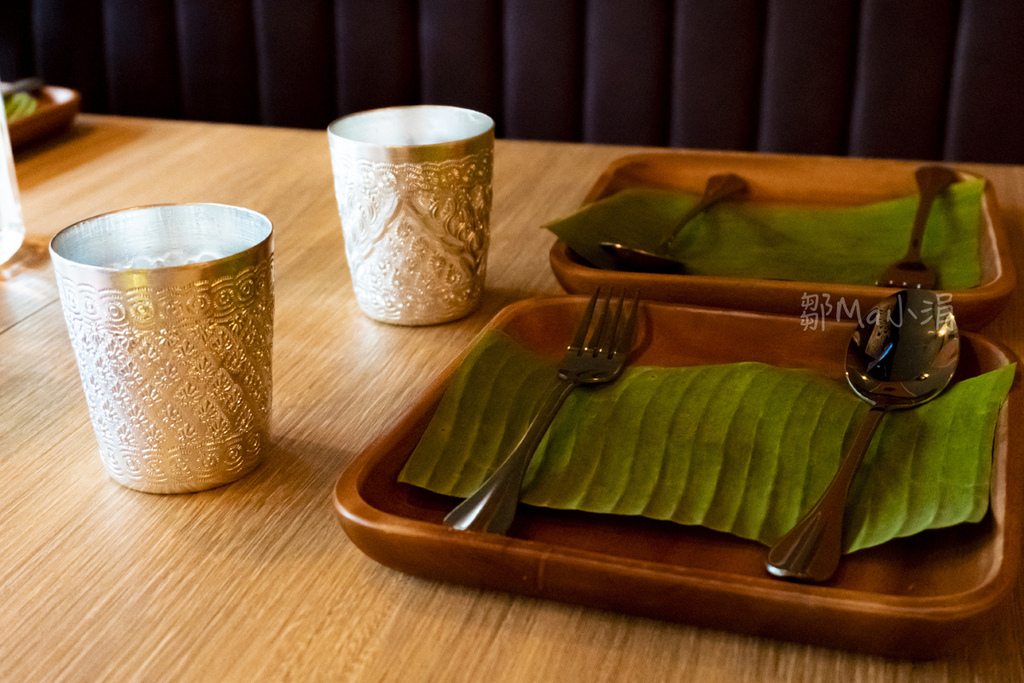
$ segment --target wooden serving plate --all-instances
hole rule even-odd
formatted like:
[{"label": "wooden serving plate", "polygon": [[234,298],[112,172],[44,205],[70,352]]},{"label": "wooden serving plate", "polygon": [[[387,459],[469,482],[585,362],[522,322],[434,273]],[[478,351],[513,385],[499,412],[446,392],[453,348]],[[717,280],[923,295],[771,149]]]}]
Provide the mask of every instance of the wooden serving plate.
[{"label": "wooden serving plate", "polygon": [[[629,187],[652,187],[700,194],[708,177],[717,173],[734,172],[745,178],[750,186],[748,201],[813,206],[855,206],[916,194],[913,172],[920,164],[903,161],[728,153],[669,152],[636,154],[618,159],[599,177],[584,200],[585,205]],[[550,263],[557,280],[568,293],[592,293],[600,284],[639,290],[646,300],[657,300],[750,311],[801,315],[807,294],[828,294],[833,304],[842,299],[850,310],[855,300],[863,312],[896,290],[871,286],[692,275],[633,273],[593,268],[559,239],[550,250]],[[978,330],[1000,313],[1015,285],[1015,274],[993,187],[986,182],[979,227],[981,280],[977,287],[949,292],[960,329]],[[894,253],[893,262],[902,256]]]},{"label": "wooden serving plate", "polygon": [[61,133],[70,126],[79,110],[80,104],[79,92],[66,88],[51,86],[45,86],[35,94],[38,100],[37,109],[32,115],[9,123],[9,130],[12,147],[18,148]]},{"label": "wooden serving plate", "polygon": [[[1021,456],[1021,383],[1018,375],[1000,417],[994,448],[990,511],[982,522],[919,534],[845,556],[835,576],[825,585],[803,585],[770,577],[765,568],[767,547],[722,533],[640,518],[543,509],[522,505],[509,537],[443,528],[441,519],[459,501],[397,482],[398,474],[423,433],[441,397],[454,366],[386,433],[369,446],[341,476],[334,491],[335,507],[345,532],[363,552],[386,566],[421,577],[563,601],[666,620],[757,635],[902,657],[935,657],[965,645],[988,625],[1015,585],[1021,553],[1024,461]],[[810,369],[838,379],[843,376],[842,362],[853,323],[836,323],[817,330],[806,330],[797,317],[645,303],[637,364],[670,366],[752,361]],[[586,303],[584,297],[553,297],[522,301],[505,309],[489,324],[552,359],[560,356]],[[962,336],[962,359],[954,382],[1016,361],[1011,351],[967,332]]]}]

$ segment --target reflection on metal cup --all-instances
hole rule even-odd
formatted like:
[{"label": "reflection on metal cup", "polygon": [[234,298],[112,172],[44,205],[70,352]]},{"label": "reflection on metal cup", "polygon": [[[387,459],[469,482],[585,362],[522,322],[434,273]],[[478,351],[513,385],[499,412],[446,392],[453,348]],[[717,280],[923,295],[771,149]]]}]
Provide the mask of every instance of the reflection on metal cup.
[{"label": "reflection on metal cup", "polygon": [[327,127],[339,210],[345,241],[346,256],[359,306],[370,318],[393,324],[424,325],[446,322],[468,315],[479,306],[484,287],[492,194],[494,126],[491,118],[478,112],[449,106],[422,105],[375,110],[342,117]]},{"label": "reflection on metal cup", "polygon": [[204,490],[236,480],[258,466],[269,444],[273,318],[272,225],[264,215],[246,209],[214,204],[187,204],[135,208],[94,217],[65,228],[52,239],[50,248],[63,309],[104,466],[112,479],[130,488],[159,494]]}]

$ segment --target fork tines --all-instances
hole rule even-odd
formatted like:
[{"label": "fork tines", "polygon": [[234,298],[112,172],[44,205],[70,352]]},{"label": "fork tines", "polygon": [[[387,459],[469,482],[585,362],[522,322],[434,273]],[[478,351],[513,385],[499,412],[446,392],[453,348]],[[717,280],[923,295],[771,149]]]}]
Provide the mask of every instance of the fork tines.
[{"label": "fork tines", "polygon": [[[612,310],[614,290],[604,299],[596,324],[591,326],[591,320],[601,294],[599,287],[591,298],[573,339],[568,348],[578,353],[586,352],[594,356],[606,355],[610,357],[629,350],[633,336],[639,304],[639,291],[635,292],[625,323],[620,326],[620,321],[626,305],[626,292],[624,288],[620,294],[616,307]],[[606,324],[611,311],[611,324]],[[591,334],[587,340],[588,330]]]}]

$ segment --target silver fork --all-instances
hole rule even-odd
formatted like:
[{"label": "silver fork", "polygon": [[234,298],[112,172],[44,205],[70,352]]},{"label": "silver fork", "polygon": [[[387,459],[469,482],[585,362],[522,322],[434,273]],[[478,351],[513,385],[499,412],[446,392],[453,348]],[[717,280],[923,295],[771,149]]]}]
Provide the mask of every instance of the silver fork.
[{"label": "silver fork", "polygon": [[[612,295],[606,299],[592,333],[586,338],[601,291],[597,291],[592,297],[562,360],[558,372],[561,382],[528,426],[526,433],[508,457],[488,478],[478,490],[452,510],[444,519],[444,525],[451,528],[504,534],[511,525],[516,513],[523,478],[536,449],[559,409],[570,393],[580,385],[612,382],[621,374],[631,349],[639,304],[638,293],[624,319],[625,291],[619,298],[617,307],[612,311]],[[608,325],[609,313],[613,319]]]}]

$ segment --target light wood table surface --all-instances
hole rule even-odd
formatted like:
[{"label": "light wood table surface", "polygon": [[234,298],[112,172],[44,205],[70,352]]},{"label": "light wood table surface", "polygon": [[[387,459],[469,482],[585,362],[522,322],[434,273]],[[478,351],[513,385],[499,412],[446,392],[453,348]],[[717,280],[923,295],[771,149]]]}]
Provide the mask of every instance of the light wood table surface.
[{"label": "light wood table surface", "polygon": [[[346,266],[325,132],[80,115],[70,134],[16,155],[29,237],[20,254],[0,273],[0,681],[104,680],[559,681],[1024,681],[1024,576],[1020,580],[1001,621],[957,655],[934,661],[903,661],[670,624],[552,602],[425,581],[387,569],[364,556],[343,534],[331,506],[332,485],[352,458],[390,426],[503,306],[522,298],[561,292],[547,264],[553,236],[538,226],[574,211],[601,170],[635,148],[499,141],[496,150],[492,239],[486,296],[479,312],[457,323],[425,328],[392,327],[371,321],[358,311]],[[194,200],[240,205],[268,214],[275,226],[276,302],[273,447],[261,468],[233,485],[197,494],[163,496],[132,492],[107,479],[100,462],[47,254],[47,242],[60,228],[91,215],[136,205]],[[1019,271],[1024,274],[1024,167],[960,164],[992,179],[1001,203]],[[984,332],[1024,357],[1024,305],[1016,292],[1007,309]]]}]

